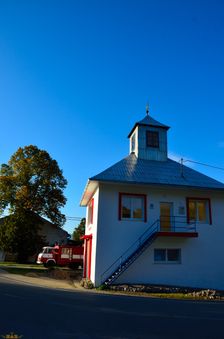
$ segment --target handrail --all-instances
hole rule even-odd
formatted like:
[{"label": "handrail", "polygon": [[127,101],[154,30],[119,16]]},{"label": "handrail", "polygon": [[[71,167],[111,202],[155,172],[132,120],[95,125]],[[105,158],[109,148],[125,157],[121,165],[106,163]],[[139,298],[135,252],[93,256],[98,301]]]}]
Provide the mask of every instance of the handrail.
[{"label": "handrail", "polygon": [[[145,241],[151,235],[155,232],[158,231],[159,226],[158,221],[159,221],[158,219],[145,231],[144,232],[127,250],[117,259],[101,274],[101,281],[103,281],[103,277],[105,276],[108,271],[112,271],[112,267],[116,267],[114,268],[116,269],[122,265],[129,256],[143,244],[143,242],[142,241],[144,236],[153,228],[154,228],[148,235],[146,239],[145,237]],[[134,250],[130,252],[130,249],[132,249]],[[126,254],[131,253],[128,255]],[[137,248],[136,246],[137,244]]]},{"label": "handrail", "polygon": [[[191,230],[196,231],[196,224],[197,224],[196,220],[192,221],[190,221],[186,220],[186,216],[160,216],[159,220],[160,222],[160,228],[161,226],[161,222],[168,222],[168,224],[167,228],[171,228],[169,230],[170,232],[174,232],[178,229],[184,229],[185,231],[189,231]],[[184,224],[184,226],[179,226],[179,223],[180,224]],[[176,226],[177,224],[178,226]]]},{"label": "handrail", "polygon": [[[174,232],[178,230],[184,230],[189,232],[190,231],[196,232],[196,221],[190,223],[186,221],[186,217],[178,216],[174,216],[170,217],[166,216],[162,216],[158,219],[146,229],[138,239],[130,246],[129,246],[127,250],[107,268],[101,275],[101,282],[104,282],[109,276],[109,275],[115,271],[125,263],[131,255],[141,247],[151,236],[157,232],[161,231],[161,221],[170,220],[171,229],[165,230],[169,232]],[[180,226],[176,226],[177,221],[179,225],[180,224],[184,224],[186,225],[182,227]],[[180,222],[178,218],[182,220]],[[102,279],[105,277],[106,275],[106,279]]]}]

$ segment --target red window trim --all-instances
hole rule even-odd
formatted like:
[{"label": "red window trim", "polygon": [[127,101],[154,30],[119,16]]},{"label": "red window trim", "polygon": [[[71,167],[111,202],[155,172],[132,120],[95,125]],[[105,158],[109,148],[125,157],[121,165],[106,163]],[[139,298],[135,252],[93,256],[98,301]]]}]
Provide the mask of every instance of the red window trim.
[{"label": "red window trim", "polygon": [[146,194],[142,194],[132,193],[119,192],[119,196],[118,203],[119,201],[118,212],[118,219],[121,220],[122,220],[121,215],[121,206],[122,196],[124,195],[129,196],[133,196],[142,197],[144,200],[144,222],[147,222],[147,196]]},{"label": "red window trim", "polygon": [[[93,224],[93,220],[94,206],[94,198],[92,198],[89,203],[88,207],[89,209],[88,214],[88,225],[89,225]],[[89,213],[90,213],[92,214],[89,215]]]},{"label": "red window trim", "polygon": [[210,198],[192,197],[186,197],[186,202],[187,218],[187,223],[190,223],[190,218],[189,205],[189,201],[192,200],[197,200],[206,201],[208,202],[209,216],[209,224],[212,225],[212,217],[211,204],[211,200]]},{"label": "red window trim", "polygon": [[90,239],[92,239],[92,234],[88,234],[90,235],[84,235],[80,237],[81,240]]}]

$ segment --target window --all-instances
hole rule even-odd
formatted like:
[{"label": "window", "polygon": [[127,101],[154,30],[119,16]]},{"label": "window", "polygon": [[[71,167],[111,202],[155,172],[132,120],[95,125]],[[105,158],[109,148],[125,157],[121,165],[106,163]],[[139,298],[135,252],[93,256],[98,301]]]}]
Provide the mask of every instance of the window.
[{"label": "window", "polygon": [[91,199],[91,200],[88,206],[88,225],[93,224],[93,219],[94,203],[94,199]]},{"label": "window", "polygon": [[149,147],[159,148],[159,133],[155,131],[146,131],[146,146]]},{"label": "window", "polygon": [[211,224],[211,214],[210,201],[209,199],[201,198],[187,198],[187,208],[188,222],[208,223]]},{"label": "window", "polygon": [[146,195],[140,194],[130,194],[120,193],[119,198],[119,220],[127,220],[142,221],[146,221]]},{"label": "window", "polygon": [[154,260],[155,262],[159,262],[166,261],[166,249],[154,249]]},{"label": "window", "polygon": [[154,262],[157,263],[181,263],[181,249],[154,249]]},{"label": "window", "polygon": [[49,254],[52,253],[53,248],[47,247],[45,247],[43,251],[43,253]]},{"label": "window", "polygon": [[131,152],[135,152],[135,145],[136,135],[134,134],[131,139]]},{"label": "window", "polygon": [[62,248],[61,253],[62,254],[69,255],[70,251],[70,248]]},{"label": "window", "polygon": [[72,250],[71,248],[70,248],[62,248],[61,253],[61,259],[69,259],[70,256],[71,258]]}]

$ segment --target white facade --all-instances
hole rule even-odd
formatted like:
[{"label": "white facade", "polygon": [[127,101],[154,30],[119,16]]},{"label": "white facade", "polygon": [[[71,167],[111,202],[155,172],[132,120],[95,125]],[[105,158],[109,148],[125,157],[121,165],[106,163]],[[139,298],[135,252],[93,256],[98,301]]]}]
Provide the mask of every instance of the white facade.
[{"label": "white facade", "polygon": [[[81,201],[81,206],[87,206],[87,223],[86,227],[84,277],[88,277],[96,286],[101,285],[119,267],[119,263],[125,262],[127,254],[123,255],[127,249],[134,252],[137,247],[141,245],[139,237],[153,225],[153,238],[148,246],[127,269],[123,271],[113,283],[118,284],[124,283],[135,284],[158,284],[191,287],[224,289],[224,248],[223,244],[224,234],[224,185],[193,170],[180,167],[181,165],[167,159],[167,127],[148,117],[135,125],[130,134],[130,156],[89,180]],[[149,130],[151,134],[148,141],[148,134]],[[131,247],[134,242],[136,247]]]},{"label": "white facade", "polygon": [[[148,248],[116,281],[116,283],[148,283],[211,288],[224,289],[224,250],[223,246],[224,232],[223,222],[224,218],[224,202],[222,194],[202,191],[190,191],[190,197],[211,198],[212,224],[197,224],[198,238],[178,237],[158,237]],[[102,188],[101,195],[103,203],[99,211],[101,217],[98,226],[98,234],[103,245],[97,249],[97,269],[92,277],[95,284],[100,285],[101,274],[140,236],[148,226],[154,222],[158,217],[160,213],[159,208],[160,202],[173,202],[174,214],[178,215],[179,206],[186,206],[186,199],[189,195],[189,191],[167,190],[162,189],[158,191],[154,188],[135,187],[135,189],[123,186],[118,187],[110,186]],[[148,223],[131,221],[118,220],[118,191],[122,192],[137,193],[142,192],[146,193],[148,197],[147,201]],[[154,248],[177,248],[181,249],[181,262],[177,264],[165,263],[163,264],[154,262]],[[154,208],[150,209],[150,203],[153,203]]]},{"label": "white facade", "polygon": [[[98,246],[93,246],[93,253],[94,263],[92,267],[91,279],[97,287],[102,283],[101,276],[108,267],[125,252],[160,215],[160,202],[172,202],[175,215],[178,216],[179,207],[185,207],[185,214],[180,216],[186,221],[186,198],[190,196],[211,199],[212,224],[197,224],[198,237],[194,238],[182,237],[158,237],[138,259],[117,279],[115,283],[131,283],[160,284],[184,286],[212,288],[220,289],[224,289],[224,249],[223,245],[224,233],[224,229],[223,225],[224,215],[223,205],[224,203],[223,194],[209,191],[188,191],[165,189],[160,189],[141,187],[134,187],[107,185],[100,186],[100,199],[101,203],[98,210],[100,217],[94,231],[95,243]],[[148,217],[147,222],[123,221],[118,219],[118,192],[136,193],[143,192],[147,195],[147,213]],[[154,258],[154,248],[174,248],[181,249],[181,263],[155,263]]]}]

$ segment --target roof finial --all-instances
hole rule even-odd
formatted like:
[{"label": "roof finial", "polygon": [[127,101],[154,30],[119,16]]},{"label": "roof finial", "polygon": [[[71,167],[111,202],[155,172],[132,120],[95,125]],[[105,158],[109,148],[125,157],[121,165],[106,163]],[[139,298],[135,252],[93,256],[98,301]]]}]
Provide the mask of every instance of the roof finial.
[{"label": "roof finial", "polygon": [[147,101],[146,108],[146,115],[149,116],[149,103]]}]

